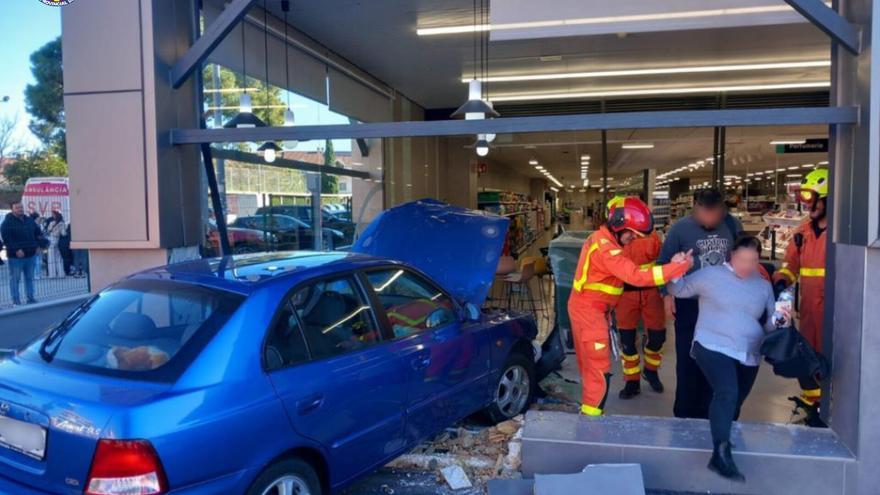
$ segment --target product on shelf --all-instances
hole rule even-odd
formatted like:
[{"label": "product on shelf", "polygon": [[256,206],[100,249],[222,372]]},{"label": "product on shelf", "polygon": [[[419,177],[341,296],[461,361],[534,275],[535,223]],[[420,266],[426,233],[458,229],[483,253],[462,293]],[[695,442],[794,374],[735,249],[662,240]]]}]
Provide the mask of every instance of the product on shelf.
[{"label": "product on shelf", "polygon": [[478,205],[479,209],[499,215],[510,217],[510,225],[504,254],[519,256],[536,240],[540,232],[546,228],[545,222],[544,205],[531,199],[525,194],[507,191],[484,191],[478,193]]},{"label": "product on shelf", "polygon": [[799,212],[794,205],[785,205],[777,211],[771,212],[762,216],[766,226],[765,230],[761,233],[761,237],[764,244],[765,250],[769,252],[773,249],[773,238],[775,233],[776,248],[775,253],[778,258],[783,255],[797,228],[808,218],[808,214],[803,212]]}]

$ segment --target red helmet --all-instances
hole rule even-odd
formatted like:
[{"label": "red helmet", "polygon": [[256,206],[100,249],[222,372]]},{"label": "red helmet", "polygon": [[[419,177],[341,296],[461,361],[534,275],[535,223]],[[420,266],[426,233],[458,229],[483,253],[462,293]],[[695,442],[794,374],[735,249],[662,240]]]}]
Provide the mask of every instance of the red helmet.
[{"label": "red helmet", "polygon": [[650,210],[646,204],[637,197],[628,197],[623,200],[615,202],[610,208],[607,222],[608,226],[613,232],[618,233],[624,230],[629,230],[639,235],[649,235],[654,229],[654,224],[653,217]]}]

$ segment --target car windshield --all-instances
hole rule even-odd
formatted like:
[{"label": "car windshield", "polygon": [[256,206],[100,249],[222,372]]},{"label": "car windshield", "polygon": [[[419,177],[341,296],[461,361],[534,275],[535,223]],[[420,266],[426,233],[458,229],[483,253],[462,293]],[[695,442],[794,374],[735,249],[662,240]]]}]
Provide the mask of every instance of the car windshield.
[{"label": "car windshield", "polygon": [[177,376],[237,308],[243,298],[234,294],[193,285],[167,281],[134,279],[124,281],[102,292],[47,334],[34,342],[21,354],[25,358],[107,374],[162,379]]}]

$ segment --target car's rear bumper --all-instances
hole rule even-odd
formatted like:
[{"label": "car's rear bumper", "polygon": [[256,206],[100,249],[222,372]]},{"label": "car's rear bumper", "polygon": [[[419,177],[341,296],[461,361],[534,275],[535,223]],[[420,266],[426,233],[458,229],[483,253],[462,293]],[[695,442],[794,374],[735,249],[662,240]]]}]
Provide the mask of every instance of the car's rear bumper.
[{"label": "car's rear bumper", "polygon": [[[170,490],[169,495],[221,495],[245,493],[251,482],[258,475],[258,470],[244,470],[194,485]],[[58,493],[35,489],[0,475],[0,495],[52,495]],[[65,494],[77,495],[82,493],[83,488],[71,488]]]},{"label": "car's rear bumper", "polygon": [[[3,476],[0,476],[0,495],[45,495],[53,493],[35,489],[19,483]],[[71,493],[81,493],[81,490],[71,490]]]}]

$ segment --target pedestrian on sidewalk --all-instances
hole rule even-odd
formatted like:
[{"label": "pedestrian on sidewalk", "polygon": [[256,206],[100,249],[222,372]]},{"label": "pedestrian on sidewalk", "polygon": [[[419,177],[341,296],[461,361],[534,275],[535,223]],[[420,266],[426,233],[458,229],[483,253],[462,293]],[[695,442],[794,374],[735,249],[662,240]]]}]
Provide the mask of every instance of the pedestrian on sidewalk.
[{"label": "pedestrian on sidewalk", "polygon": [[52,216],[47,225],[46,232],[49,241],[49,245],[47,250],[48,260],[48,278],[64,278],[66,274],[60,248],[61,239],[66,236],[66,231],[67,227],[62,214],[58,211],[53,211]]},{"label": "pedestrian on sidewalk", "polygon": [[759,273],[761,244],[757,238],[750,236],[740,236],[733,244],[730,262],[705,268],[666,285],[668,292],[676,297],[687,298],[697,297],[699,314],[692,346],[688,354],[693,357],[711,386],[712,396],[708,412],[714,449],[708,467],[722,476],[737,481],[746,480],[733,461],[730,439],[732,424],[739,416],[741,408],[757,377],[761,358],[760,349],[765,333],[775,328],[772,316],[776,307],[772,285]]},{"label": "pedestrian on sidewalk", "polygon": [[[694,195],[693,213],[672,224],[656,263],[661,264],[669,262],[676,253],[693,250],[695,261],[690,273],[709,267],[723,265],[729,258],[730,248],[740,229],[736,221],[726,211],[723,195],[715,188],[698,190]],[[665,294],[664,302],[667,319],[674,319],[676,362],[676,386],[673,412],[676,417],[706,419],[712,394],[711,388],[696,362],[689,354],[698,318],[699,309],[697,300]],[[660,288],[661,293],[665,293],[665,288]]]},{"label": "pedestrian on sidewalk", "polygon": [[11,212],[7,214],[0,227],[0,233],[6,246],[10,277],[9,284],[14,305],[21,305],[19,286],[22,275],[24,280],[27,303],[35,303],[34,280],[35,265],[40,254],[40,244],[43,233],[31,217],[25,215],[23,205],[19,200],[11,204]]}]

